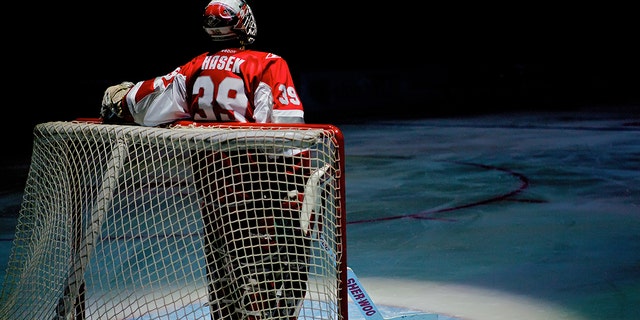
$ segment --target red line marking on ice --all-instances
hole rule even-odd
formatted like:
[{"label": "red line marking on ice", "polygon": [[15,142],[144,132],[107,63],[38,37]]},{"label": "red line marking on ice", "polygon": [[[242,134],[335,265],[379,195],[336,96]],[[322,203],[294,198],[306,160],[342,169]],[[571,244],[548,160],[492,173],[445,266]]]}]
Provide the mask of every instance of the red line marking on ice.
[{"label": "red line marking on ice", "polygon": [[[365,219],[347,222],[347,224],[353,224],[374,222],[394,220],[409,218],[412,219],[435,220],[448,221],[455,221],[457,219],[432,217],[429,216],[438,213],[447,212],[483,205],[496,202],[508,200],[528,188],[529,184],[529,180],[525,175],[506,168],[474,163],[464,162],[453,162],[458,164],[478,167],[489,170],[495,170],[505,172],[512,176],[516,177],[520,181],[520,185],[515,189],[506,193],[498,195],[482,200],[466,204],[450,207],[443,208],[424,211],[418,213],[392,216],[370,219]],[[545,202],[540,200],[514,200],[512,201],[533,202]]]}]

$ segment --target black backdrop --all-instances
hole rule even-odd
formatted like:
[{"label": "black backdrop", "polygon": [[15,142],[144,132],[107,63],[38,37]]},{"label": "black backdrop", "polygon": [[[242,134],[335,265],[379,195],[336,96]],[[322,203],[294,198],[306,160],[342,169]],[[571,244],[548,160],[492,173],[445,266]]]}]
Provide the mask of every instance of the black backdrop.
[{"label": "black backdrop", "polygon": [[[415,110],[402,116],[433,116],[520,110],[561,110],[596,104],[609,105],[640,104],[640,85],[636,19],[631,8],[577,6],[562,8],[539,3],[521,4],[517,7],[486,3],[475,5],[436,5],[422,2],[304,1],[250,0],[259,30],[255,48],[280,54],[287,60],[305,101],[307,121],[337,123],[355,120],[365,114],[375,117],[389,117],[388,108],[401,106]],[[137,81],[166,73],[200,53],[213,48],[200,26],[202,10],[207,0],[169,2],[115,0],[106,2],[62,3],[17,3],[13,11],[5,11],[15,19],[5,19],[5,113],[8,124],[3,128],[7,149],[5,160],[23,162],[30,152],[32,125],[45,121],[97,116],[102,93],[107,86],[124,80]]]}]

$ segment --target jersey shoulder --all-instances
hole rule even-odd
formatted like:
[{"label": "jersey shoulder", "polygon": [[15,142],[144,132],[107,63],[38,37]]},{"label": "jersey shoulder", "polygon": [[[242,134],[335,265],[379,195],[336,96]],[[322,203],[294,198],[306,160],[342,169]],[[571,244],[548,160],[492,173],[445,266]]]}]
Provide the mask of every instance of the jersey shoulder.
[{"label": "jersey shoulder", "polygon": [[269,60],[282,60],[284,59],[280,56],[274,53],[262,51],[254,50],[244,50],[238,53],[239,55],[250,56],[262,59]]},{"label": "jersey shoulder", "polygon": [[223,55],[234,56],[239,57],[245,59],[268,60],[285,60],[281,56],[271,52],[262,51],[258,50],[246,49],[230,48],[226,48],[228,49],[223,49],[216,52],[207,53],[210,55]]}]

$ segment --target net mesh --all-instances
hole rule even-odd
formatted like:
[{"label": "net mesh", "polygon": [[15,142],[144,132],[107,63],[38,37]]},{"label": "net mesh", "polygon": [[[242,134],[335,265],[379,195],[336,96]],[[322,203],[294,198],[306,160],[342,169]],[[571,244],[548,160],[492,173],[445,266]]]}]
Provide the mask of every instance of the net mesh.
[{"label": "net mesh", "polygon": [[162,128],[100,124],[88,122],[50,122],[35,126],[32,158],[6,276],[0,296],[0,319],[341,319],[346,317],[346,292],[343,284],[346,271],[344,200],[343,145],[340,131],[331,126],[218,126],[193,124]]}]

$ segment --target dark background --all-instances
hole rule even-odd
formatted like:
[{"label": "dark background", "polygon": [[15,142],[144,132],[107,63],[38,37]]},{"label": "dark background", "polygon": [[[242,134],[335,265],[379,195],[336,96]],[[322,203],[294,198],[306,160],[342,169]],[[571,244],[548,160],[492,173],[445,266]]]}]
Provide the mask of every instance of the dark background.
[{"label": "dark background", "polygon": [[[255,0],[250,2],[258,25],[258,39],[253,48],[279,54],[287,60],[305,107],[307,122],[336,124],[379,118],[385,119],[468,115],[482,113],[538,110],[549,111],[581,110],[589,106],[619,107],[640,105],[640,63],[638,59],[638,22],[631,7],[577,5],[563,8],[551,3],[520,3],[516,6],[496,3],[437,5],[425,2],[392,2],[346,1],[342,2]],[[33,126],[39,122],[98,116],[103,91],[108,86],[125,80],[133,82],[165,74],[202,52],[217,49],[200,27],[202,10],[208,1],[185,1],[171,2],[115,0],[95,3],[23,3],[5,15],[14,16],[11,25],[5,25],[5,113],[8,118],[4,133],[8,147],[3,162],[27,163],[31,148]]]}]

